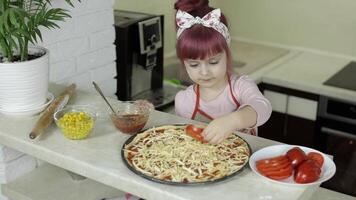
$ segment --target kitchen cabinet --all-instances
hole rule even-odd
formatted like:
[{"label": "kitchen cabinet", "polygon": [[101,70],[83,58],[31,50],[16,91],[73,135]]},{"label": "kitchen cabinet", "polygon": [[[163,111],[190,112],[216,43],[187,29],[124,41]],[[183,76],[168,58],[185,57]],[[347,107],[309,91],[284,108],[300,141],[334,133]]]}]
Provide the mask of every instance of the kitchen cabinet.
[{"label": "kitchen cabinet", "polygon": [[309,147],[313,147],[314,143],[315,122],[317,114],[318,99],[318,95],[308,93],[301,91],[268,84],[263,83],[258,85],[259,87],[266,97],[271,102],[273,111],[271,117],[264,125],[260,126],[258,132],[259,136],[285,143],[305,146]]}]

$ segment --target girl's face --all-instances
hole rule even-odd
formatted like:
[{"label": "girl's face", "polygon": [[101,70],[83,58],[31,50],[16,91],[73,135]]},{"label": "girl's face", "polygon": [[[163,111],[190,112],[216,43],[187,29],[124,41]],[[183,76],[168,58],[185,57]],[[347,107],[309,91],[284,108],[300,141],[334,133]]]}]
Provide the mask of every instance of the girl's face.
[{"label": "girl's face", "polygon": [[193,81],[197,84],[198,84],[202,87],[206,87],[208,88],[216,86],[220,84],[224,84],[226,80],[227,64],[226,52],[222,52],[215,55],[206,58],[202,60],[192,59],[188,59],[184,60],[184,64],[186,68],[188,74],[192,81]]}]

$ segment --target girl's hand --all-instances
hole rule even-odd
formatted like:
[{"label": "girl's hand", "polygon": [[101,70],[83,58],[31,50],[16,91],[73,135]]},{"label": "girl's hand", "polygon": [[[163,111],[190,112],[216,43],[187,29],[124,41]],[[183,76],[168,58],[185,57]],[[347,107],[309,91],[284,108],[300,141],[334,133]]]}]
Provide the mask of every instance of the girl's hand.
[{"label": "girl's hand", "polygon": [[229,117],[229,115],[218,118],[216,119],[215,119],[209,123],[202,133],[202,135],[204,138],[204,140],[210,142],[208,143],[216,144],[220,143],[224,140],[232,133],[236,130],[236,120],[234,124],[234,122],[233,118]]},{"label": "girl's hand", "polygon": [[210,142],[208,143],[216,144],[220,143],[236,130],[244,129],[245,128],[249,128],[255,125],[256,123],[257,118],[257,114],[255,110],[250,106],[246,106],[236,111],[235,111],[229,114],[219,118],[215,119],[211,122],[209,124],[204,130],[202,133],[204,140]]}]

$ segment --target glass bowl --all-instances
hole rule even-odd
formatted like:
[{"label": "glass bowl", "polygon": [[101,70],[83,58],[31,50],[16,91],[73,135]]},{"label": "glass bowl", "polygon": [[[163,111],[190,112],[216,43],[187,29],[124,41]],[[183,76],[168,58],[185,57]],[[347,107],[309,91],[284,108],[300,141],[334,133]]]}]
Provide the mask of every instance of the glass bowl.
[{"label": "glass bowl", "polygon": [[68,106],[54,113],[54,119],[57,126],[65,137],[72,140],[77,140],[84,139],[88,137],[92,131],[94,127],[96,118],[96,113],[90,107],[82,106]]},{"label": "glass bowl", "polygon": [[121,132],[127,134],[134,134],[141,130],[144,127],[148,120],[150,114],[153,109],[154,109],[153,104],[145,100],[138,100],[136,101],[126,101],[118,102],[117,104],[113,105],[116,112],[117,113],[114,113],[110,112],[110,116],[113,123],[116,128]]}]

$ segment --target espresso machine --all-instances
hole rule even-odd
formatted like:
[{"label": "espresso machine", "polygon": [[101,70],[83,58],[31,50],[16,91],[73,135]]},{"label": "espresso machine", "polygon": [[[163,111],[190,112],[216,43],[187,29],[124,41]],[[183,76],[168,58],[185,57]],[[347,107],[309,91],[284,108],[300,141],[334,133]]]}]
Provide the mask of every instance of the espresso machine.
[{"label": "espresso machine", "polygon": [[157,109],[164,107],[173,103],[177,89],[171,86],[163,84],[163,34],[164,16],[120,10],[114,10],[115,22],[116,41],[115,39],[117,62],[116,60],[117,68],[117,92],[116,94],[119,100],[127,100],[146,99],[153,103]]}]

